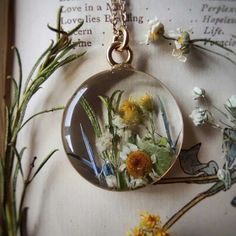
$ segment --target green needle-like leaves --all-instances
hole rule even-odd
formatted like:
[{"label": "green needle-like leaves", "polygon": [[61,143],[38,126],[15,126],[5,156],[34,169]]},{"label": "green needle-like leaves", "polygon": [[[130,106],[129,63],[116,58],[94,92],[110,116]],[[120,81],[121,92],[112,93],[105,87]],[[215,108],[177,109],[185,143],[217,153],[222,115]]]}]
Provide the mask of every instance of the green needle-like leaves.
[{"label": "green needle-like leaves", "polygon": [[[28,105],[32,98],[55,71],[61,67],[74,61],[83,56],[85,52],[79,53],[70,53],[78,46],[79,42],[72,42],[71,36],[83,25],[82,21],[74,28],[67,32],[62,29],[61,22],[62,7],[58,10],[57,21],[57,28],[49,27],[52,30],[57,34],[56,40],[51,42],[48,47],[36,61],[27,77],[24,81],[23,78],[22,61],[18,50],[14,45],[12,48],[16,53],[16,57],[19,67],[19,77],[17,80],[10,76],[13,94],[10,106],[6,106],[6,115],[5,146],[5,155],[0,160],[0,190],[1,194],[0,203],[3,207],[0,210],[0,217],[1,221],[0,228],[0,234],[7,236],[15,236],[25,231],[26,227],[24,219],[26,215],[24,204],[25,196],[29,185],[57,150],[52,151],[40,164],[36,171],[32,171],[34,167],[35,158],[31,164],[26,178],[25,180],[24,170],[22,166],[22,162],[23,154],[26,148],[22,148],[20,152],[18,152],[17,141],[20,130],[25,127],[28,123],[30,121],[39,115],[64,109],[64,107],[58,107],[44,110],[32,115],[25,119],[25,116]],[[19,173],[20,173],[24,180],[24,184],[21,195],[19,209],[16,205],[16,197],[17,181]]]}]

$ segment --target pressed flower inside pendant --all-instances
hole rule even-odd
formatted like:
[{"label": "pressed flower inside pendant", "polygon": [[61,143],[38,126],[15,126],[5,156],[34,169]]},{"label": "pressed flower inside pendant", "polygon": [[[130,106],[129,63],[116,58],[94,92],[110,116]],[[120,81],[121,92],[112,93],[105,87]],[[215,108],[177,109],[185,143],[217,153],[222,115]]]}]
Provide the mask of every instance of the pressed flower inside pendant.
[{"label": "pressed flower inside pendant", "polygon": [[176,160],[181,148],[183,136],[183,123],[181,113],[175,100],[171,94],[160,81],[145,73],[136,71],[130,67],[120,66],[114,69],[102,72],[93,76],[82,84],[75,93],[69,102],[65,110],[62,125],[62,136],[65,149],[70,160],[75,169],[86,179],[90,182],[100,187],[115,190],[131,190],[137,188],[142,187],[157,181],[166,174]]}]

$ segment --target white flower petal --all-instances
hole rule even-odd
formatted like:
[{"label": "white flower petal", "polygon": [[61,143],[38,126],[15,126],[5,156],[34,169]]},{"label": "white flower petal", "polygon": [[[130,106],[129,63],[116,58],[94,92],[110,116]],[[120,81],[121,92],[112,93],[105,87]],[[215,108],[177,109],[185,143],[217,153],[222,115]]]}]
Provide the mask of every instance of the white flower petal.
[{"label": "white flower petal", "polygon": [[112,121],[113,125],[114,125],[120,129],[122,129],[126,127],[127,126],[123,121],[123,120],[119,115],[115,115]]},{"label": "white flower petal", "polygon": [[182,62],[186,62],[187,61],[187,57],[183,55],[181,55],[177,57],[178,60]]},{"label": "white flower petal", "polygon": [[158,40],[159,36],[160,35],[164,33],[164,26],[157,18],[156,16],[155,19],[148,22],[149,26],[149,30],[147,35],[146,36],[146,44],[150,44],[148,43],[153,42],[157,40]]},{"label": "white flower petal", "polygon": [[190,118],[192,118],[194,124],[197,126],[203,125],[208,119],[207,110],[203,108],[195,108],[197,109],[193,110],[190,116]]},{"label": "white flower petal", "polygon": [[145,180],[141,179],[132,179],[130,182],[130,187],[133,188],[141,187],[146,185],[147,183]]},{"label": "white flower petal", "polygon": [[217,176],[219,180],[224,180],[225,176],[225,170],[221,169],[219,169],[217,173]]},{"label": "white flower petal", "polygon": [[178,49],[173,49],[172,54],[172,56],[177,57],[179,57],[181,55],[181,51]]},{"label": "white flower petal", "polygon": [[114,188],[112,187],[117,187],[117,181],[116,176],[112,175],[108,176],[105,177],[107,185],[109,186],[107,187]]},{"label": "white flower petal", "polygon": [[138,149],[139,148],[135,145],[131,143],[128,143],[127,145],[131,152],[137,151]]},{"label": "white flower petal", "polygon": [[132,134],[131,130],[127,129],[128,130],[124,130],[123,134],[122,138],[123,136],[123,141],[127,143],[127,142],[131,135]]},{"label": "white flower petal", "polygon": [[225,105],[229,108],[236,108],[236,95],[232,95],[227,101]]},{"label": "white flower petal", "polygon": [[122,173],[126,168],[126,164],[122,164],[119,168],[119,169]]},{"label": "white flower petal", "polygon": [[180,35],[185,31],[181,28],[177,28],[176,30],[179,35]]},{"label": "white flower petal", "polygon": [[176,40],[174,41],[175,43],[176,49],[181,49],[182,45]]},{"label": "white flower petal", "polygon": [[149,175],[152,179],[154,181],[158,180],[159,178],[158,174],[152,169],[152,172],[149,173]]},{"label": "white flower petal", "polygon": [[103,133],[101,137],[99,137],[96,141],[96,146],[99,152],[102,152],[111,148],[112,146],[112,134],[110,132],[107,132]]},{"label": "white flower petal", "polygon": [[156,155],[154,153],[152,156],[151,154],[151,159],[153,164],[156,163],[157,159],[156,161]]},{"label": "white flower petal", "polygon": [[129,155],[129,150],[126,146],[124,147],[123,147],[122,151],[120,153],[120,157],[124,162],[127,158],[128,153]]}]

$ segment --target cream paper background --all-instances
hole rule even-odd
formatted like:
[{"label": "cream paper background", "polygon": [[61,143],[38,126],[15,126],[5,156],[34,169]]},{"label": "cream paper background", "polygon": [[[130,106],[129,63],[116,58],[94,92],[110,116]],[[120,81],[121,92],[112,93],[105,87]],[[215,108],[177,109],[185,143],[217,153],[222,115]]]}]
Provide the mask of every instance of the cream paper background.
[{"label": "cream paper background", "polygon": [[[36,119],[22,131],[19,141],[19,146],[28,146],[25,158],[25,165],[32,156],[44,157],[54,148],[60,149],[49,162],[37,177],[29,190],[25,204],[30,207],[29,212],[29,230],[31,236],[65,235],[72,236],[79,235],[83,236],[98,235],[124,235],[127,231],[138,223],[138,212],[144,210],[159,214],[164,222],[173,214],[198,193],[207,189],[208,185],[181,184],[175,185],[152,186],[133,192],[122,193],[105,191],[95,187],[80,177],[72,167],[64,152],[61,139],[61,126],[62,112],[57,112]],[[206,26],[220,27],[225,34],[213,36],[218,40],[229,40],[235,33],[235,24],[215,23],[207,23],[203,21],[205,15],[210,15],[215,18],[224,17],[236,18],[236,13],[217,13],[205,6],[203,11],[203,4],[210,6],[229,6],[236,7],[236,1],[190,0],[130,0],[130,8],[133,15],[144,16],[144,24],[128,23],[131,33],[131,45],[134,51],[134,60],[133,65],[138,69],[151,74],[158,78],[172,91],[183,112],[185,127],[184,148],[188,148],[198,142],[202,142],[200,161],[216,160],[219,164],[223,163],[221,151],[221,133],[211,129],[194,127],[188,117],[194,107],[190,92],[195,85],[206,89],[209,96],[217,106],[221,107],[225,100],[232,94],[236,94],[235,67],[224,59],[201,52],[194,51],[189,57],[187,63],[181,63],[175,58],[171,56],[172,47],[162,43],[148,46],[141,44],[145,39],[145,34],[148,29],[147,20],[152,19],[156,16],[165,24],[167,31],[181,27],[187,29],[192,28],[194,33],[192,37],[211,37],[203,33]],[[82,12],[67,12],[62,15],[66,18],[83,18],[87,15],[101,17],[101,23],[85,23],[83,29],[92,29],[93,35],[74,36],[77,39],[91,41],[92,47],[78,49],[81,51],[87,50],[87,54],[80,60],[58,71],[44,86],[34,98],[30,104],[27,115],[59,105],[65,105],[78,86],[89,77],[96,73],[109,68],[106,58],[106,50],[112,39],[112,24],[104,22],[104,14],[110,14],[106,7],[106,1],[80,0],[63,1],[55,0],[21,0],[16,2],[16,21],[15,30],[16,38],[15,43],[21,52],[24,75],[28,73],[34,61],[47,47],[54,34],[47,29],[47,23],[54,24],[57,10],[60,5],[67,7],[82,6]],[[177,236],[218,235],[231,236],[235,235],[236,225],[235,226],[236,209],[231,206],[230,202],[236,193],[234,184],[229,191],[220,193],[203,201],[186,214],[171,228],[171,232]],[[89,5],[102,5],[103,11],[84,12],[86,2]],[[168,176],[182,175],[178,162]],[[65,25],[65,29],[69,29],[73,24]]]}]

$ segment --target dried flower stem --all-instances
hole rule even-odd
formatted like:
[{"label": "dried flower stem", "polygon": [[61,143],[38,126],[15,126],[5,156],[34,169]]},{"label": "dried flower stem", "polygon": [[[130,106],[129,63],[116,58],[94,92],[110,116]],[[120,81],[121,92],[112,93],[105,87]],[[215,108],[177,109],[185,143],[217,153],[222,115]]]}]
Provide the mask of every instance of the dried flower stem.
[{"label": "dried flower stem", "polygon": [[[19,209],[18,213],[21,214],[22,212],[23,205],[26,193],[26,191],[30,183],[30,178],[32,171],[34,167],[35,162],[37,158],[38,157],[34,157],[32,163],[31,161],[30,167],[26,180],[25,179],[22,193],[20,203]],[[19,215],[18,218],[19,219],[18,222],[20,225],[21,221],[21,215]]]},{"label": "dried flower stem", "polygon": [[230,58],[222,54],[206,48],[199,45],[193,44],[194,47],[200,49],[204,50],[211,53],[215,54],[224,58],[229,61],[235,65],[236,65],[236,62],[234,61]]},{"label": "dried flower stem", "polygon": [[167,178],[163,178],[154,184],[154,185],[169,184],[185,183],[190,184],[204,184],[211,183],[220,182],[220,181],[217,176],[198,176],[194,177],[181,177]]},{"label": "dried flower stem", "polygon": [[163,35],[162,36],[163,38],[167,40],[170,40],[175,41],[177,39],[175,38],[170,37]]},{"label": "dried flower stem", "polygon": [[223,49],[231,53],[236,56],[236,52],[235,52],[229,48],[224,46],[221,44],[215,41],[214,41],[207,39],[194,39],[189,41],[191,42],[189,43],[195,44],[193,43],[199,42],[203,42],[212,44],[222,48]]},{"label": "dried flower stem", "polygon": [[[225,189],[225,186],[223,182],[221,181],[217,181],[213,186],[206,191],[201,193],[195,197],[188,203],[183,207],[176,213],[164,224],[163,229],[166,230],[170,229],[184,214],[197,204],[206,198],[212,196]],[[232,184],[236,183],[236,170],[234,170],[231,172],[231,176]]]}]

